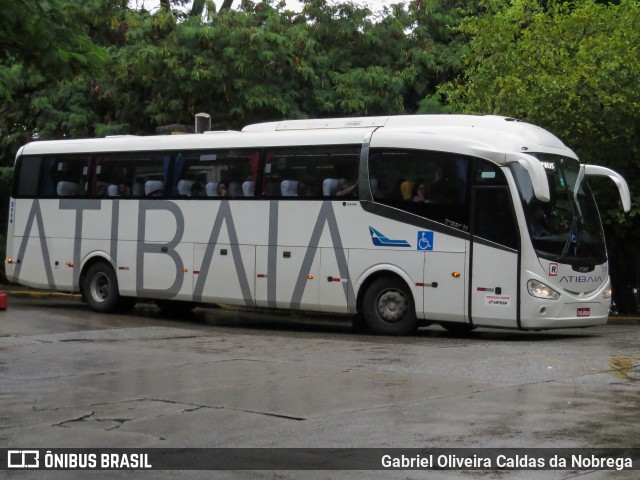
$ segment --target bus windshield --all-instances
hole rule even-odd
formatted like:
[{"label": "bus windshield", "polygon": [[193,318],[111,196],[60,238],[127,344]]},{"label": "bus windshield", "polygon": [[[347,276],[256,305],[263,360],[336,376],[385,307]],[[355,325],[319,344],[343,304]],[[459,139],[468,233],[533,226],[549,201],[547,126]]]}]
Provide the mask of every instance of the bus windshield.
[{"label": "bus windshield", "polygon": [[591,266],[606,262],[606,256],[604,236],[596,204],[586,180],[580,181],[576,188],[581,164],[577,160],[552,154],[530,154],[540,160],[546,172],[550,190],[551,198],[549,202],[541,202],[535,197],[530,178],[525,169],[516,163],[512,166],[521,199],[523,204],[529,232],[536,253],[541,257],[567,264]]}]

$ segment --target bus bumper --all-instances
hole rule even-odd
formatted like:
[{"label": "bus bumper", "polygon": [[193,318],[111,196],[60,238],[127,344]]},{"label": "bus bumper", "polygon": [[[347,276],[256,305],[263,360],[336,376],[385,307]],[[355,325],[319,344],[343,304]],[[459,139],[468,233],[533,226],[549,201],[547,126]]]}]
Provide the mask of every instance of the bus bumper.
[{"label": "bus bumper", "polygon": [[521,318],[521,328],[528,330],[569,328],[586,327],[606,324],[608,319],[610,304],[610,300],[598,302],[573,302],[563,303],[559,305],[540,305],[538,309],[533,311],[533,315],[523,315]]}]

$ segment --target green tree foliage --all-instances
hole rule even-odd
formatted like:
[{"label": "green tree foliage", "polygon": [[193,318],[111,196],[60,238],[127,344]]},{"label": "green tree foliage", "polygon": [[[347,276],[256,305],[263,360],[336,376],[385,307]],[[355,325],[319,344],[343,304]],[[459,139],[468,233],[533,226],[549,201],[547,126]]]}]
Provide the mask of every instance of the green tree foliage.
[{"label": "green tree foliage", "polygon": [[347,3],[335,3],[324,0],[307,0],[300,14],[285,10],[283,4],[242,2],[239,10],[222,9],[213,17],[196,14],[178,14],[175,8],[164,8],[151,15],[142,11],[129,11],[120,29],[124,31],[123,42],[108,47],[114,61],[99,90],[114,101],[111,122],[131,132],[151,132],[155,126],[167,123],[191,123],[194,113],[204,111],[212,114],[214,125],[227,128],[267,119],[411,112],[440,108],[437,101],[420,103],[425,96],[434,95],[439,81],[450,77],[460,60],[463,45],[447,26],[458,23],[456,13],[448,11],[447,1],[414,2],[409,7],[393,6],[374,19],[369,10]]},{"label": "green tree foliage", "polygon": [[87,86],[83,76],[93,72],[98,72],[107,60],[106,51],[91,40],[92,26],[101,19],[100,13],[106,9],[122,7],[119,2],[89,1],[81,3],[71,0],[50,0],[46,1],[22,0],[6,0],[0,10],[0,143],[0,154],[4,163],[9,163],[18,146],[34,136],[55,137],[65,133],[72,135],[92,133],[87,127],[94,118],[94,114],[87,100]]},{"label": "green tree foliage", "polygon": [[632,213],[623,216],[617,201],[617,189],[607,181],[590,181],[596,188],[596,195],[602,206],[613,266],[617,271],[617,290],[623,294],[639,283],[638,272],[640,265],[637,248],[640,238],[636,224],[640,206],[640,88],[640,3],[636,0],[622,0],[618,2],[601,2],[590,0],[576,2],[516,0],[507,3],[496,0],[489,0],[481,4],[487,13],[467,19],[461,29],[470,39],[464,74],[457,82],[448,84],[440,90],[448,95],[455,110],[471,113],[493,113],[524,119],[549,129],[575,150],[584,162],[608,166],[620,172],[629,181],[632,194]]},{"label": "green tree foliage", "polygon": [[231,10],[232,1],[223,2],[218,13],[212,0],[165,0],[153,13],[130,6],[139,2],[89,0],[83,3],[70,0],[11,0],[1,14],[0,40],[7,53],[0,57],[0,93],[7,101],[0,108],[3,162],[9,163],[16,148],[34,135],[38,138],[82,137],[118,133],[152,134],[157,126],[170,123],[192,123],[195,112],[211,112],[215,127],[234,128],[247,123],[269,119],[434,111],[442,109],[435,88],[444,79],[450,78],[460,61],[463,45],[448,27],[457,24],[459,15],[450,8],[448,0],[422,0],[391,6],[374,18],[369,10],[349,3],[323,0],[306,0],[300,14],[285,9],[284,2],[242,0]]},{"label": "green tree foliage", "polygon": [[[640,132],[640,28],[640,3],[636,0],[630,0],[612,4],[589,0],[573,3],[547,1],[544,5],[535,0],[514,0],[508,8],[500,8],[494,13],[470,19],[462,28],[470,37],[470,48],[464,75],[457,84],[449,84],[444,88],[456,110],[473,113],[494,113],[525,119],[550,129],[578,152],[584,162],[607,165],[620,171],[630,180],[640,180],[637,174],[640,149],[637,139]],[[631,218],[637,214],[640,202],[636,201]],[[640,188],[632,188],[637,193]]]}]

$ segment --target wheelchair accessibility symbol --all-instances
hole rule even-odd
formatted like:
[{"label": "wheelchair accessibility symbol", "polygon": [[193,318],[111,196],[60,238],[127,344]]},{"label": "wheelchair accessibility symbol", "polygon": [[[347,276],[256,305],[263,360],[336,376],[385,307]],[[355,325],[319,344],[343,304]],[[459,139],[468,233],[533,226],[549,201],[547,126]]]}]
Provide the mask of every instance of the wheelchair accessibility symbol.
[{"label": "wheelchair accessibility symbol", "polygon": [[430,231],[419,231],[418,233],[417,246],[417,250],[429,251],[433,250],[434,238],[434,232]]}]

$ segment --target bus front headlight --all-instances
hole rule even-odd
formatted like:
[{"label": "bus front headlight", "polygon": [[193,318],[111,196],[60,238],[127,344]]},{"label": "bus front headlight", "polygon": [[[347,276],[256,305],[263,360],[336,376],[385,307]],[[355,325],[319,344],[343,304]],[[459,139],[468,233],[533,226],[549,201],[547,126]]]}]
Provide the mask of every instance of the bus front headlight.
[{"label": "bus front headlight", "polygon": [[608,299],[611,298],[612,294],[612,289],[613,288],[609,287],[604,291],[603,297],[604,299]]},{"label": "bus front headlight", "polygon": [[530,279],[527,284],[529,294],[535,297],[553,300],[556,300],[560,298],[560,294],[555,290],[542,282],[534,279]]}]

